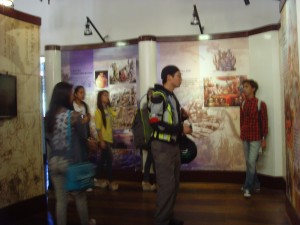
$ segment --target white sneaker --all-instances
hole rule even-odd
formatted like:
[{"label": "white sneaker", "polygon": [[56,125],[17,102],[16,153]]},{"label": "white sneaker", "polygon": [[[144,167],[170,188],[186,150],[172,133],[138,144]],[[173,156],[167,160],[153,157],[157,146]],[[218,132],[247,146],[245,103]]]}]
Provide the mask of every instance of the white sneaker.
[{"label": "white sneaker", "polygon": [[94,219],[90,219],[89,221],[89,225],[96,225],[96,220]]},{"label": "white sneaker", "polygon": [[247,189],[245,189],[244,192],[244,197],[246,198],[250,198],[251,196],[250,191]]},{"label": "white sneaker", "polygon": [[88,192],[92,192],[94,190],[91,188],[89,188],[85,191]]},{"label": "white sneaker", "polygon": [[260,187],[256,187],[252,190],[256,193],[258,193],[262,190],[261,189]]},{"label": "white sneaker", "polygon": [[108,184],[109,189],[113,191],[117,191],[119,188],[119,184],[118,184],[114,182],[110,183],[109,181]]},{"label": "white sneaker", "polygon": [[155,191],[156,189],[156,185],[154,184],[152,185],[148,182],[144,182],[143,180],[142,185],[142,190],[145,191]]},{"label": "white sneaker", "polygon": [[[260,187],[256,187],[253,189],[254,193],[258,193],[262,190],[261,189]],[[244,186],[242,186],[241,189],[242,192],[244,192]]]},{"label": "white sneaker", "polygon": [[107,188],[109,183],[107,180],[98,180],[93,184],[97,187],[104,188]]}]

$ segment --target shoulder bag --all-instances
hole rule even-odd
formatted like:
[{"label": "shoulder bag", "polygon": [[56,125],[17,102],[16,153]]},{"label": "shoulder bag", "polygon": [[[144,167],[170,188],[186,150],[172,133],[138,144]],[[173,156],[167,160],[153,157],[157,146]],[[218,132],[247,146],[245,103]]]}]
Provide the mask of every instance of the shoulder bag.
[{"label": "shoulder bag", "polygon": [[[88,161],[83,161],[85,162],[71,163],[67,166],[66,176],[65,189],[68,191],[79,191],[94,187],[94,183],[95,169],[93,164]],[[67,138],[69,155],[72,155],[73,151],[72,152],[71,139],[71,120],[70,109],[68,113]]]}]

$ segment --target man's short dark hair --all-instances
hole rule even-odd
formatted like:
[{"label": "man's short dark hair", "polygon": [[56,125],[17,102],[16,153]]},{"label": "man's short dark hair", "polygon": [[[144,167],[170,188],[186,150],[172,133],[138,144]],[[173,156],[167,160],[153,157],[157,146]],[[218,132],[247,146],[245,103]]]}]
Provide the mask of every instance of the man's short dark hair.
[{"label": "man's short dark hair", "polygon": [[167,79],[167,75],[169,75],[174,76],[176,72],[180,71],[179,68],[173,65],[167,65],[169,66],[165,66],[162,70],[161,75],[162,82],[163,84],[166,83]]},{"label": "man's short dark hair", "polygon": [[243,81],[242,84],[243,86],[246,82],[248,84],[253,88],[255,88],[254,94],[255,96],[257,89],[258,91],[259,86],[258,88],[258,83],[252,79],[247,79]]}]

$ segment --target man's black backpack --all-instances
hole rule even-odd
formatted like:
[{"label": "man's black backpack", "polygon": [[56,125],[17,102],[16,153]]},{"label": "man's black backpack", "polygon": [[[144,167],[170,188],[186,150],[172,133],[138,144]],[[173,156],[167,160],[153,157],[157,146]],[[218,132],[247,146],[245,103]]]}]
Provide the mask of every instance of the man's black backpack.
[{"label": "man's black backpack", "polygon": [[[147,150],[150,150],[151,146],[150,140],[152,133],[152,128],[149,123],[149,118],[150,114],[148,106],[149,96],[149,89],[148,93],[141,97],[140,101],[138,103],[138,107],[132,126],[132,131],[134,138],[134,143],[136,148]],[[185,164],[189,163],[195,159],[197,155],[197,147],[194,142],[185,135],[183,135],[180,140],[179,144],[181,157],[181,164]],[[163,107],[166,107],[167,103],[165,103]],[[167,98],[164,98],[166,102],[167,102]],[[161,92],[163,96],[164,93]],[[147,101],[144,100],[147,99]]]},{"label": "man's black backpack", "polygon": [[[138,103],[138,107],[136,113],[132,126],[132,130],[134,138],[134,143],[136,148],[148,150],[150,149],[150,140],[152,132],[152,129],[149,123],[149,114],[148,103],[147,94],[145,94],[140,100]],[[147,99],[147,101],[144,100]]]}]

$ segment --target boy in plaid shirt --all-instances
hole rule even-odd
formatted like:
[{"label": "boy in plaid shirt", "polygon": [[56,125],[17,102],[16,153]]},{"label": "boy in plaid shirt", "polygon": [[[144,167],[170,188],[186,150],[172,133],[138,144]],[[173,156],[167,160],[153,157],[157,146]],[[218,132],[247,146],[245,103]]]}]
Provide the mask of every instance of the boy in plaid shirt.
[{"label": "boy in plaid shirt", "polygon": [[265,103],[258,100],[255,96],[258,86],[257,82],[253,80],[244,80],[242,84],[243,84],[243,90],[245,97],[245,101],[241,104],[240,111],[240,126],[241,134],[240,136],[243,142],[243,146],[246,164],[246,178],[242,190],[244,193],[244,197],[249,198],[251,197],[251,192],[256,190],[256,192],[260,191],[260,183],[257,176],[256,171],[256,164],[258,157],[260,146],[263,150],[266,146],[266,137],[268,133],[268,123],[267,108]]}]

